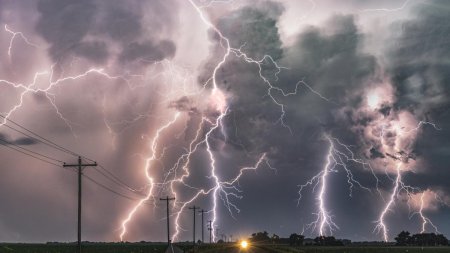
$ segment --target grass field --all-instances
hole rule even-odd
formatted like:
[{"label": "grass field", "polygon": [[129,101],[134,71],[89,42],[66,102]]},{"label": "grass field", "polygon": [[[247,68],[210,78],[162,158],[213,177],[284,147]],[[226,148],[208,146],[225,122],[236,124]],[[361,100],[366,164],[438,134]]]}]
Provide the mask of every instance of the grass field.
[{"label": "grass field", "polygon": [[[85,253],[153,253],[157,253],[164,252],[167,246],[164,244],[147,244],[141,243],[126,244],[120,243],[115,244],[109,243],[100,243],[96,244],[86,244],[82,246],[82,252]],[[0,244],[0,253],[74,253],[76,250],[76,244]]]},{"label": "grass field", "polygon": [[[203,253],[450,253],[450,247],[427,247],[423,248],[417,247],[327,247],[299,247],[295,248],[284,245],[254,245],[245,250],[241,249],[234,244],[226,244],[222,245],[205,245],[197,248],[196,252]],[[164,253],[167,245],[161,244],[137,243],[93,243],[84,245],[82,252],[87,253]],[[11,253],[15,252],[20,253],[75,253],[76,246],[72,244],[0,244],[0,253]],[[178,247],[188,253],[192,252],[192,246],[180,244]]]}]

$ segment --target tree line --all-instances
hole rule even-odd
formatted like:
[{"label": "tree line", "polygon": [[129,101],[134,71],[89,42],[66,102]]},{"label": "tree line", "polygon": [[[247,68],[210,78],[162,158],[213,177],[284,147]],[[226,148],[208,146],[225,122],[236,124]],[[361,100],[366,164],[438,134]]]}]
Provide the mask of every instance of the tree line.
[{"label": "tree line", "polygon": [[396,245],[401,246],[446,246],[450,245],[448,240],[445,236],[441,234],[429,233],[423,233],[415,234],[411,236],[409,232],[407,231],[401,231],[395,239],[396,241]]},{"label": "tree line", "polygon": [[[287,238],[282,238],[274,233],[271,237],[268,232],[264,231],[262,232],[258,232],[251,235],[250,241],[256,243],[288,244],[292,246],[314,245],[317,246],[342,246],[346,245],[351,244],[351,241],[346,239],[337,239],[332,236],[319,236],[313,239],[307,239],[302,235],[294,233]],[[449,241],[443,234],[427,233],[421,233],[412,235],[407,231],[401,231],[395,239],[397,246],[449,246]]]}]

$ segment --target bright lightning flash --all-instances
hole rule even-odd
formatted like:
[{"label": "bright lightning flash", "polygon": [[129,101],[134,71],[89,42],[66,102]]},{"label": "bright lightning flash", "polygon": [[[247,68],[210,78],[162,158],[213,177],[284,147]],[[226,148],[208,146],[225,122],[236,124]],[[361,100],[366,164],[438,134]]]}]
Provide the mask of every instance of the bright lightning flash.
[{"label": "bright lightning flash", "polygon": [[375,178],[378,186],[378,181],[379,181],[369,164],[362,160],[356,158],[350,147],[344,144],[337,139],[330,136],[325,136],[325,138],[329,143],[329,147],[327,155],[326,163],[321,171],[304,184],[300,185],[298,202],[300,202],[303,192],[306,187],[313,186],[313,191],[319,186],[320,188],[316,198],[318,211],[313,214],[317,216],[316,220],[306,225],[306,230],[316,231],[317,230],[320,236],[331,235],[337,229],[339,229],[338,225],[332,220],[333,216],[326,206],[326,199],[329,173],[338,172],[338,167],[343,169],[347,176],[347,182],[349,185],[349,196],[352,197],[353,189],[355,185],[367,191],[371,192],[371,190],[363,185],[355,179],[349,165],[350,162],[363,167],[363,169],[370,169]]}]

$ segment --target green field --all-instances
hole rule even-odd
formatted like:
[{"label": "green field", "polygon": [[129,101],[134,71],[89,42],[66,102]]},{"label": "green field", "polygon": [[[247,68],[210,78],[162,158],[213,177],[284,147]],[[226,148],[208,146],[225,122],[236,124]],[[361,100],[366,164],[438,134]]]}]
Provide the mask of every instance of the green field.
[{"label": "green field", "polygon": [[[321,247],[317,246],[303,247],[292,247],[284,245],[251,245],[247,250],[242,250],[234,244],[223,244],[221,245],[205,245],[197,248],[195,252],[214,253],[336,253],[426,253],[450,253],[450,247],[379,247]],[[82,252],[87,253],[164,253],[166,249],[166,245],[162,244],[136,243],[94,243],[83,245]],[[0,244],[0,253],[10,253],[15,252],[22,253],[74,253],[76,248],[75,244]],[[192,252],[192,246],[180,244],[176,246],[185,252]]]}]

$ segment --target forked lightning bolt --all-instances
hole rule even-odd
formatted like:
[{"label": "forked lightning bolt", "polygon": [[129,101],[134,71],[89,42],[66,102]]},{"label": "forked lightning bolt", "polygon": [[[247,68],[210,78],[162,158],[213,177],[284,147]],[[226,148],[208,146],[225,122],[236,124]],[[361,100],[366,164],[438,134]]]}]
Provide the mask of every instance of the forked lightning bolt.
[{"label": "forked lightning bolt", "polygon": [[422,222],[422,226],[421,233],[425,233],[427,224],[433,228],[436,233],[439,233],[438,229],[429,218],[424,215],[424,204],[425,206],[424,199],[426,191],[422,192],[420,199],[420,208],[418,212],[416,213],[421,216]]},{"label": "forked lightning bolt", "polygon": [[297,83],[293,84],[294,88],[290,91],[286,91],[272,84],[268,78],[264,76],[262,72],[264,63],[269,63],[277,70],[275,73],[275,79],[279,79],[277,75],[283,70],[288,68],[280,66],[271,56],[266,54],[260,59],[254,59],[250,57],[240,48],[233,48],[229,39],[215,26],[206,17],[202,10],[202,7],[197,6],[193,0],[189,0],[189,1],[207,27],[213,30],[219,37],[220,41],[220,45],[224,48],[225,52],[220,62],[216,65],[210,78],[204,83],[204,87],[210,82],[212,81],[213,87],[213,94],[218,87],[216,77],[217,71],[224,65],[231,54],[232,54],[248,63],[257,64],[259,76],[268,87],[267,92],[267,96],[270,97],[274,104],[280,107],[281,112],[280,117],[277,121],[283,126],[287,128],[292,133],[291,129],[285,122],[286,110],[285,112],[286,105],[276,98],[275,91],[276,93],[285,97],[297,94],[299,85],[302,85],[321,98],[329,102],[331,102],[302,80],[298,81]]},{"label": "forked lightning bolt", "polygon": [[340,227],[332,220],[333,216],[326,205],[326,197],[328,188],[328,179],[331,173],[338,172],[338,168],[342,168],[347,176],[347,182],[349,185],[349,196],[351,197],[353,193],[353,189],[355,185],[362,189],[371,192],[371,190],[363,185],[355,179],[350,167],[350,163],[361,166],[364,169],[369,169],[376,180],[376,187],[378,184],[379,180],[372,169],[369,164],[361,159],[357,159],[349,147],[337,139],[327,135],[325,138],[329,144],[329,148],[326,159],[326,163],[321,171],[304,184],[299,186],[299,197],[298,202],[301,201],[303,192],[306,187],[312,186],[313,193],[318,186],[320,188],[316,198],[318,211],[313,214],[317,216],[317,219],[306,225],[306,230],[316,231],[317,230],[320,236],[332,235],[331,234]]},{"label": "forked lightning bolt", "polygon": [[383,233],[383,237],[384,241],[388,242],[388,229],[385,222],[385,217],[387,213],[390,209],[393,204],[394,204],[394,200],[398,193],[401,181],[401,164],[398,164],[396,170],[396,178],[394,182],[394,187],[391,194],[388,202],[382,212],[377,222],[376,228],[375,228],[379,233],[380,231]]},{"label": "forked lightning bolt", "polygon": [[24,36],[22,32],[15,32],[10,29],[6,23],[4,26],[5,31],[11,34],[12,34],[12,36],[9,43],[8,51],[8,55],[11,59],[11,52],[13,47],[13,43],[16,37],[16,36],[20,36],[25,42],[27,44],[30,46],[38,48],[38,46],[33,43],[32,43]]},{"label": "forked lightning bolt", "polygon": [[[265,55],[262,59],[258,60],[253,59],[248,56],[239,48],[235,48],[231,47],[230,40],[224,36],[222,32],[208,20],[202,10],[208,6],[197,6],[193,0],[188,0],[206,26],[214,31],[220,37],[220,44],[225,51],[219,62],[215,66],[209,79],[203,84],[203,88],[199,93],[205,91],[207,86],[212,82],[212,88],[209,96],[214,104],[214,110],[219,114],[212,119],[208,116],[203,115],[202,120],[195,136],[191,142],[185,154],[181,155],[172,168],[168,170],[161,182],[155,182],[151,179],[152,188],[150,188],[147,197],[141,200],[131,211],[122,223],[122,231],[120,237],[122,241],[126,233],[126,226],[131,220],[134,214],[142,204],[153,196],[153,187],[158,187],[160,193],[165,189],[169,189],[173,196],[177,196],[175,188],[178,184],[198,191],[191,198],[186,201],[174,201],[174,208],[178,210],[175,213],[175,223],[176,231],[173,237],[173,242],[177,239],[180,233],[181,227],[179,223],[181,217],[187,206],[195,201],[201,196],[207,196],[211,195],[212,199],[212,233],[215,241],[215,229],[217,225],[218,217],[218,205],[219,197],[232,216],[234,211],[239,211],[236,205],[231,202],[230,198],[241,198],[239,189],[234,185],[243,174],[244,171],[256,169],[265,161],[266,165],[273,169],[268,162],[266,154],[262,155],[254,167],[248,167],[241,169],[237,177],[230,181],[222,180],[217,173],[218,170],[215,155],[211,147],[212,136],[219,128],[224,136],[225,130],[223,123],[224,118],[228,115],[228,111],[225,94],[219,88],[217,82],[217,74],[219,70],[227,61],[231,54],[232,54],[248,63],[257,65],[259,69],[259,76],[268,86],[267,94],[272,100],[281,110],[281,115],[278,121],[284,126],[290,129],[284,122],[285,112],[285,105],[277,99],[273,92],[277,92],[283,96],[295,95],[299,85],[303,85],[326,101],[327,99],[314,90],[302,80],[295,84],[295,88],[292,92],[287,92],[273,85],[262,73],[262,64],[268,62],[274,66],[277,70],[275,77],[283,68],[276,63],[271,56]],[[203,144],[209,157],[210,179],[214,182],[214,187],[209,189],[199,189],[189,185],[184,181],[190,176],[189,166],[190,158]],[[154,160],[154,150],[152,150],[152,156],[146,160],[149,162]],[[148,162],[145,168],[146,174],[151,169]],[[202,135],[201,130],[206,129],[206,134]],[[158,142],[157,138],[153,141]]]},{"label": "forked lightning bolt", "polygon": [[157,130],[155,136],[151,142],[150,146],[151,150],[151,157],[147,158],[146,161],[144,171],[146,177],[148,181],[148,190],[147,195],[143,198],[132,208],[127,217],[122,223],[122,230],[120,234],[120,240],[123,241],[123,238],[127,231],[127,225],[131,220],[138,209],[148,200],[153,197],[154,184],[154,180],[150,173],[150,171],[154,162],[157,158],[157,154],[158,142],[162,132],[167,129],[174,124],[180,115],[178,111],[172,120]]},{"label": "forked lightning bolt", "polygon": [[[413,194],[420,192],[419,188],[410,186],[405,184],[402,179],[402,171],[404,171],[409,158],[409,154],[405,153],[400,153],[392,157],[396,160],[396,175],[393,181],[394,185],[388,201],[385,206],[382,210],[376,224],[374,231],[379,233],[381,232],[383,236],[383,240],[387,242],[389,239],[389,230],[388,226],[386,222],[386,217],[388,212],[392,211],[396,199],[403,193],[411,200]],[[435,123],[424,121],[420,121],[417,126],[408,130],[404,130],[401,128],[395,128],[394,131],[395,131],[399,137],[414,131],[418,131],[421,127],[425,125],[429,125],[437,130],[441,130]],[[420,209],[418,213],[422,219],[422,234],[425,230],[426,224],[430,224],[437,232],[437,228],[423,213],[424,203],[423,198],[424,196],[422,192],[421,200]]]}]

